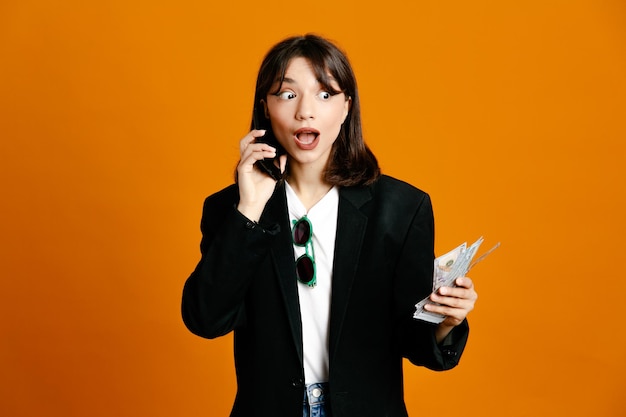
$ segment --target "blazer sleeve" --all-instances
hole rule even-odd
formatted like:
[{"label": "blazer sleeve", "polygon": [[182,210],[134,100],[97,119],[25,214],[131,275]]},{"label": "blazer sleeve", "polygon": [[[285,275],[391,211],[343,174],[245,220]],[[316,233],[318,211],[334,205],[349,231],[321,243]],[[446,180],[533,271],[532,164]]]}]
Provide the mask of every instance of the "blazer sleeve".
[{"label": "blazer sleeve", "polygon": [[204,204],[201,225],[202,236],[200,261],[185,283],[182,298],[182,317],[185,324],[192,333],[205,338],[213,338],[226,334],[238,326],[245,324],[245,297],[249,284],[254,277],[254,272],[268,255],[270,243],[278,232],[278,225],[264,227],[248,219],[235,208],[238,197],[236,186],[231,186],[221,192],[207,198]]},{"label": "blazer sleeve", "polygon": [[398,333],[399,343],[402,355],[416,365],[424,366],[433,370],[446,370],[455,367],[458,363],[468,338],[469,328],[466,320],[454,329],[446,339],[440,344],[436,343],[435,333],[436,325],[418,320],[413,318],[416,303],[432,292],[432,283],[434,255],[434,221],[431,201],[428,195],[424,193],[411,221],[401,252],[396,269],[395,284],[395,292],[398,320]]}]

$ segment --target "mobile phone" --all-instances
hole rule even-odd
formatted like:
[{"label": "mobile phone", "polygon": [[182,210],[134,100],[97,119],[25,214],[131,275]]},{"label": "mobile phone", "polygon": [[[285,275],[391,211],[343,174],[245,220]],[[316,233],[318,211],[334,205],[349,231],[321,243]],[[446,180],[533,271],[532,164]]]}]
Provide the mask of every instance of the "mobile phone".
[{"label": "mobile phone", "polygon": [[[256,108],[253,115],[253,124],[255,129],[262,129],[266,131],[264,136],[258,137],[256,138],[256,142],[269,144],[276,149],[276,157],[278,157],[286,152],[284,149],[278,142],[271,129],[271,125],[267,119],[259,116]],[[255,165],[264,172],[275,180],[280,182],[283,178],[283,174],[278,166],[276,166],[274,162],[276,158],[265,158],[256,162]],[[267,121],[263,124],[261,120]]]}]

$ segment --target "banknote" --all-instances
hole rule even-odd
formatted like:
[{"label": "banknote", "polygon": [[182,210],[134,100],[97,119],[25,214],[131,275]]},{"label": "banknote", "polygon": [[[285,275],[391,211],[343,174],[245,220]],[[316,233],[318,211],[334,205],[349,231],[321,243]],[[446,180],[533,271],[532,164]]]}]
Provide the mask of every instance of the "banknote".
[{"label": "banknote", "polygon": [[[463,276],[477,263],[498,247],[499,243],[477,259],[472,264],[472,261],[484,239],[481,237],[468,247],[466,242],[460,245],[445,254],[438,257],[434,260],[433,285],[433,292],[443,286],[454,286],[456,279]],[[445,318],[445,316],[426,311],[424,307],[427,303],[435,304],[427,297],[416,304],[416,309],[413,318],[433,323],[441,323]]]},{"label": "banknote", "polygon": [[435,259],[434,263],[433,284],[432,290],[435,291],[440,287],[444,285],[448,282],[450,277],[455,272],[459,255],[463,255],[468,244],[464,243],[449,252]]}]

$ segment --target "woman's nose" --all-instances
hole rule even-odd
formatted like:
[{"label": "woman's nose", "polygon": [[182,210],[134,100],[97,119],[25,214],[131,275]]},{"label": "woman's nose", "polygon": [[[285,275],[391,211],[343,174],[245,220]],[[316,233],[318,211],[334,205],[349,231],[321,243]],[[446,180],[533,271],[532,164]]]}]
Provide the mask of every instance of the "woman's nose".
[{"label": "woman's nose", "polygon": [[296,119],[301,120],[311,119],[315,117],[315,106],[314,99],[311,97],[303,96],[299,101],[296,113]]}]

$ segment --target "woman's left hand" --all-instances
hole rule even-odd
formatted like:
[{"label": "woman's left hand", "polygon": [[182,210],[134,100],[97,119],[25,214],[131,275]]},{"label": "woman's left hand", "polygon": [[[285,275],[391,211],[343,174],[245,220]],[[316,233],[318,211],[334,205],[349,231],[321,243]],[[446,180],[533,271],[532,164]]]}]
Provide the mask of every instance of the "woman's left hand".
[{"label": "woman's left hand", "polygon": [[432,293],[430,297],[431,301],[440,305],[428,304],[424,307],[427,311],[440,314],[446,316],[445,320],[440,324],[437,333],[437,338],[439,342],[456,326],[462,323],[469,313],[473,309],[478,296],[475,290],[472,280],[468,277],[460,277],[455,281],[456,287],[440,287],[437,291]]}]

